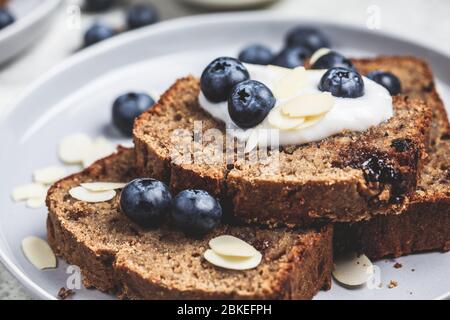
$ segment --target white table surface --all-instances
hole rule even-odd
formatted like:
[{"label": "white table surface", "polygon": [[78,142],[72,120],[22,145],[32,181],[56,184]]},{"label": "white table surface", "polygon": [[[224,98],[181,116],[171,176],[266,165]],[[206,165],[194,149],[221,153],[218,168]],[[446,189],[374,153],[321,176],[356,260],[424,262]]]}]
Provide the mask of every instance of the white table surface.
[{"label": "white table surface", "polygon": [[[338,1],[324,0],[281,0],[264,9],[279,15],[286,11],[290,14],[296,13],[299,17],[312,18],[350,24],[366,28],[371,9],[375,8],[380,14],[380,27],[382,31],[393,33],[426,45],[450,55],[450,20],[448,16],[450,9],[450,0],[342,0]],[[0,67],[0,110],[3,105],[11,103],[15,97],[23,91],[29,83],[76,51],[81,42],[83,30],[95,19],[104,20],[119,26],[123,18],[123,11],[115,10],[105,15],[82,15],[81,28],[69,27],[67,10],[69,5],[78,4],[80,0],[64,0],[59,13],[55,18],[49,31],[35,46],[22,55],[15,61]],[[163,20],[194,14],[205,13],[205,10],[182,4],[182,0],[148,0],[158,8]],[[30,297],[0,263],[0,299],[30,299]]]}]

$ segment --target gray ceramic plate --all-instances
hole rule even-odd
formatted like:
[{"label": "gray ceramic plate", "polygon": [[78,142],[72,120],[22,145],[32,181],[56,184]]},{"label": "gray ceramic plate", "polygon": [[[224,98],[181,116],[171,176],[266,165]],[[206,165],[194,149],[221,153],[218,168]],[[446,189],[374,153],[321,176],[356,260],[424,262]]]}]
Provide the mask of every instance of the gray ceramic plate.
[{"label": "gray ceramic plate", "polygon": [[[162,92],[178,77],[192,73],[198,75],[206,64],[217,55],[236,55],[239,49],[250,42],[262,42],[278,48],[287,29],[300,22],[314,25],[321,29],[332,39],[337,49],[353,56],[370,56],[378,54],[412,54],[425,58],[432,64],[444,98],[450,106],[450,58],[423,47],[382,34],[344,26],[298,20],[292,17],[274,17],[258,13],[215,15],[186,18],[162,23],[155,26],[129,33],[79,53],[51,71],[29,88],[19,100],[0,114],[0,173],[2,179],[0,199],[0,258],[11,271],[37,298],[53,299],[58,291],[67,282],[66,264],[61,260],[57,270],[37,271],[24,257],[20,248],[21,238],[30,235],[45,237],[46,210],[29,210],[22,204],[13,203],[10,198],[12,187],[31,181],[31,173],[36,169],[59,162],[56,153],[57,144],[65,135],[75,132],[84,132],[94,135],[106,135],[112,139],[117,139],[110,129],[110,108],[112,100],[119,94],[128,90],[145,90]],[[447,297],[450,293],[450,253],[427,253],[397,259],[404,267],[395,270],[393,261],[383,261],[376,263],[380,268],[383,288],[370,290],[366,288],[350,290],[335,284],[330,291],[318,293],[316,299],[435,299]],[[78,299],[112,298],[98,291],[82,289],[74,296]],[[390,280],[396,280],[399,286],[391,290],[385,287]]]}]

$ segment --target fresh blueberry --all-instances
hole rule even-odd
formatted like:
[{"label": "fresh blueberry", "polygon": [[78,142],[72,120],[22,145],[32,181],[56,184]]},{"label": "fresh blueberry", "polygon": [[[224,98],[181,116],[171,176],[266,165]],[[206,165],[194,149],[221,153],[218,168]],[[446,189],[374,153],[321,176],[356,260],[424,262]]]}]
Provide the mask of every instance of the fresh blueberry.
[{"label": "fresh blueberry", "polygon": [[360,97],[364,95],[364,83],[362,78],[356,71],[344,68],[338,68],[340,67],[330,69],[324,74],[320,81],[319,90],[324,91],[331,92],[333,96],[337,97],[348,98],[356,98]]},{"label": "fresh blueberry", "polygon": [[405,138],[400,138],[398,139],[394,139],[391,143],[391,147],[392,147],[398,152],[404,152],[410,150],[414,145],[411,139]]},{"label": "fresh blueberry", "polygon": [[211,62],[204,70],[201,77],[201,90],[207,99],[212,102],[221,102],[227,100],[233,86],[240,82],[247,80],[250,77],[248,71],[242,63],[236,59],[229,57],[220,57]]},{"label": "fresh blueberry", "polygon": [[84,36],[84,43],[85,47],[92,45],[112,37],[116,35],[116,31],[110,27],[99,23],[96,23],[87,30]]},{"label": "fresh blueberry", "polygon": [[124,134],[128,136],[132,135],[134,120],[145,111],[152,107],[155,102],[152,97],[144,93],[137,93],[131,92],[120,96],[114,101],[112,110],[112,114],[113,122],[118,129]]},{"label": "fresh blueberry", "polygon": [[168,215],[170,211],[172,199],[171,193],[166,185],[160,181],[149,178],[143,178],[141,179],[136,179],[127,184],[122,191],[120,199],[120,207],[122,212],[134,222],[143,227],[152,227],[157,226],[163,222]]},{"label": "fresh blueberry", "polygon": [[363,163],[362,166],[363,173],[366,181],[371,182],[390,183],[392,184],[397,182],[401,179],[401,175],[390,165],[385,161],[374,155],[372,156]]},{"label": "fresh blueberry", "polygon": [[308,48],[311,52],[315,52],[317,50],[321,48],[330,47],[330,44],[328,40],[321,32],[317,30],[312,28],[302,27],[296,27],[289,32],[286,39],[287,46],[299,46]]},{"label": "fresh blueberry", "polygon": [[129,29],[135,29],[150,25],[158,21],[158,13],[156,9],[153,5],[147,4],[138,4],[133,6],[128,10],[127,17],[127,23]]},{"label": "fresh blueberry", "polygon": [[248,63],[263,65],[267,65],[271,63],[274,58],[274,54],[272,53],[271,49],[263,45],[253,44],[243,49],[240,53],[238,57],[240,61]]},{"label": "fresh blueberry", "polygon": [[232,120],[233,120],[235,124],[242,128],[250,128],[254,127],[263,121],[275,104],[276,100],[270,89],[262,83],[254,80],[247,80],[238,84],[233,88],[228,101],[228,111]]},{"label": "fresh blueberry", "polygon": [[9,10],[2,8],[0,8],[0,30],[14,23],[15,19],[14,17]]},{"label": "fresh blueberry", "polygon": [[368,73],[367,77],[372,80],[386,88],[392,96],[399,94],[401,91],[401,83],[399,79],[393,74],[389,72],[375,71]]},{"label": "fresh blueberry", "polygon": [[214,229],[220,224],[222,216],[222,208],[218,201],[207,192],[202,190],[194,190],[190,189],[181,192],[174,198],[172,208],[172,217],[175,224],[177,226],[186,233],[195,236],[201,236]]},{"label": "fresh blueberry", "polygon": [[272,64],[283,67],[288,68],[294,68],[303,65],[305,60],[311,55],[311,51],[305,47],[298,46],[296,47],[286,47],[276,56],[272,62]]},{"label": "fresh blueberry", "polygon": [[329,52],[329,53],[322,56],[318,59],[314,63],[311,67],[311,69],[328,69],[336,67],[340,67],[350,69],[354,69],[354,67],[351,61],[342,55],[334,51]]},{"label": "fresh blueberry", "polygon": [[85,0],[85,7],[86,11],[93,12],[100,12],[105,11],[111,8],[116,2],[116,0]]}]

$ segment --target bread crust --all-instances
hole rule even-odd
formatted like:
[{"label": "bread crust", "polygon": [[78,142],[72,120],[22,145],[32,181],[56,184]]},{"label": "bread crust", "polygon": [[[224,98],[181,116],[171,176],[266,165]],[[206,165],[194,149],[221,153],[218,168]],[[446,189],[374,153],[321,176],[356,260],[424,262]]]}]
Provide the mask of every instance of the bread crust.
[{"label": "bread crust", "polygon": [[353,224],[341,224],[339,223],[335,225],[335,238],[334,242],[336,255],[343,254],[347,252],[354,251],[360,252],[366,254],[370,259],[375,260],[391,257],[398,257],[414,253],[432,251],[440,251],[444,252],[450,250],[450,199],[447,195],[446,197],[436,197],[426,201],[422,200],[412,202],[404,213],[399,215],[381,216],[375,217],[371,220]]},{"label": "bread crust", "polygon": [[[135,122],[134,135],[137,164],[142,173],[166,180],[176,191],[192,187],[205,189],[217,196],[238,217],[248,222],[271,225],[308,226],[322,219],[343,222],[353,222],[370,219],[374,215],[401,210],[407,203],[407,196],[414,192],[426,155],[426,150],[430,149],[431,121],[432,116],[430,107],[421,101],[404,96],[393,98],[396,112],[402,120],[393,119],[362,134],[344,133],[319,142],[301,146],[282,148],[280,152],[281,173],[271,173],[268,167],[234,161],[231,165],[223,162],[212,165],[177,164],[171,157],[170,152],[173,146],[161,131],[151,127],[166,119],[166,113],[175,108],[188,109],[186,118],[191,119],[178,124],[190,129],[196,119],[207,122],[206,127],[216,127],[223,130],[223,125],[213,120],[198,107],[197,97],[199,90],[198,81],[191,77],[178,80],[162,97],[158,104]],[[373,155],[386,161],[401,177],[401,184],[369,183],[365,177],[360,165]],[[374,60],[360,60],[359,65],[364,66],[370,61],[380,67],[389,68],[397,62],[422,66],[422,61],[409,57],[382,57]],[[406,138],[412,141],[411,146],[407,151],[398,153],[388,145],[396,138]],[[316,170],[302,179],[309,167],[315,163],[325,164],[323,169]],[[426,83],[428,89],[415,96],[437,96],[432,85]],[[305,169],[300,172],[288,164],[296,161]],[[312,155],[324,151],[324,155],[316,159],[308,159]],[[405,68],[399,78],[408,77],[409,68]],[[406,92],[413,90],[407,81]],[[423,76],[430,76],[425,69]]]},{"label": "bread crust", "polygon": [[[97,162],[82,172],[68,177],[56,183],[50,189],[46,200],[49,211],[47,223],[48,241],[55,253],[69,263],[81,267],[84,285],[114,294],[123,299],[310,299],[321,289],[330,289],[331,282],[333,226],[328,225],[315,230],[300,231],[266,230],[255,227],[222,226],[201,240],[188,238],[179,232],[166,227],[153,230],[145,230],[134,224],[121,214],[118,203],[119,196],[109,202],[90,204],[75,200],[67,192],[72,187],[88,181],[128,181],[139,175],[134,168],[134,151],[121,148],[118,153]],[[263,255],[263,261],[257,269],[245,271],[233,271],[217,268],[204,261],[201,254],[207,247],[208,239],[219,234],[233,234],[253,244]]]}]

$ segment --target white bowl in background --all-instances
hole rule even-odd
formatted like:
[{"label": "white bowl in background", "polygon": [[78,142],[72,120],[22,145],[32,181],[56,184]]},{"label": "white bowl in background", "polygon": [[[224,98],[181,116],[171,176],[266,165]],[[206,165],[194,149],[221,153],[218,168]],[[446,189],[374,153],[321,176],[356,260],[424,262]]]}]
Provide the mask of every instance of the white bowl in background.
[{"label": "white bowl in background", "polygon": [[12,0],[8,2],[8,7],[17,19],[14,23],[0,31],[0,65],[14,58],[37,40],[45,31],[51,21],[50,17],[56,10],[61,2],[61,0]]}]

